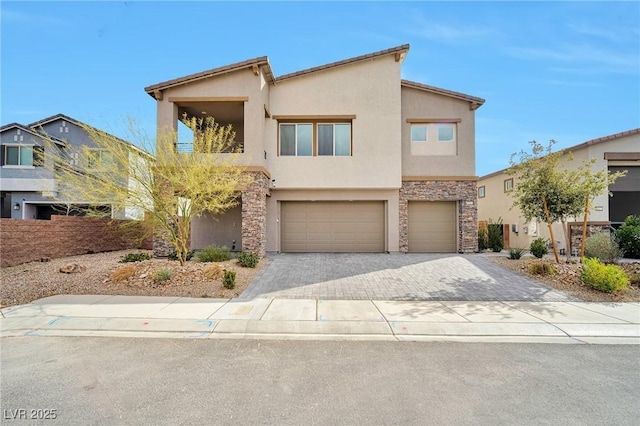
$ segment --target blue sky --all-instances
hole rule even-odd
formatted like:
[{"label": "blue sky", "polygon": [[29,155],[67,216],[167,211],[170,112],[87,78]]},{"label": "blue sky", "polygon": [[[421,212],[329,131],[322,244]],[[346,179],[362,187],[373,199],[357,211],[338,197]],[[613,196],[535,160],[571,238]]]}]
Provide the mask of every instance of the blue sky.
[{"label": "blue sky", "polygon": [[407,43],[412,46],[402,68],[404,78],[484,98],[487,102],[476,113],[477,174],[481,176],[506,167],[511,153],[528,148],[528,141],[556,139],[558,149],[640,126],[640,2],[352,2],[257,2],[20,2],[1,1],[1,124],[16,122],[26,124],[59,112],[125,137],[125,118],[132,115],[152,135],[155,127],[155,101],[142,90],[147,85],[266,54],[276,75],[279,75]]}]

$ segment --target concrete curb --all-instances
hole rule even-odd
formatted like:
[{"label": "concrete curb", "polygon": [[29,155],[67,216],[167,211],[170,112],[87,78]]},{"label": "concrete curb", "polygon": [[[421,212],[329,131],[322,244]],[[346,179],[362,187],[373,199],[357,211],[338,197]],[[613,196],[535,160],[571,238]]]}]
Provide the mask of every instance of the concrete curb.
[{"label": "concrete curb", "polygon": [[29,304],[1,309],[0,337],[95,336],[116,337],[220,339],[336,340],[415,341],[546,343],[571,344],[640,344],[640,305],[635,303],[531,302],[425,302],[344,300],[278,299],[269,298],[246,300],[169,298],[122,296],[52,296]]}]

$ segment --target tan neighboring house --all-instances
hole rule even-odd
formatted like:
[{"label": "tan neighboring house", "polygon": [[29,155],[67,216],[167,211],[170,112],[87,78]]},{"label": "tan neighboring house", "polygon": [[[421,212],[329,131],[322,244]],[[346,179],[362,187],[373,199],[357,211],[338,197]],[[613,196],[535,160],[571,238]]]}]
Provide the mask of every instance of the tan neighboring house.
[{"label": "tan neighboring house", "polygon": [[477,251],[477,218],[475,162],[475,110],[485,102],[480,98],[401,79],[401,67],[410,45],[404,45],[276,77],[266,57],[260,57],[145,87],[146,92],[156,100],[158,131],[177,128],[182,116],[213,117],[221,124],[232,124],[243,150],[242,161],[254,178],[253,184],[242,192],[240,205],[217,218],[203,216],[194,220],[191,241],[194,249],[212,244],[259,252],[471,252]]},{"label": "tan neighboring house", "polygon": [[[598,196],[593,203],[589,219],[591,232],[621,224],[628,215],[640,215],[640,128],[587,141],[566,149],[565,152],[572,152],[573,160],[569,161],[567,156],[563,157],[563,164],[567,167],[578,167],[583,161],[595,158],[594,171],[601,170],[618,171],[627,169],[627,175],[617,180],[609,189],[611,195],[605,194]],[[506,247],[517,247],[528,248],[532,240],[541,237],[549,240],[549,232],[546,223],[536,221],[526,222],[519,209],[513,207],[512,191],[518,180],[507,174],[507,168],[479,178],[478,184],[478,216],[480,221],[503,219],[503,235]],[[567,248],[560,223],[554,224],[553,231],[560,250],[575,251],[579,244],[582,216],[571,223],[572,235],[571,247]]]}]

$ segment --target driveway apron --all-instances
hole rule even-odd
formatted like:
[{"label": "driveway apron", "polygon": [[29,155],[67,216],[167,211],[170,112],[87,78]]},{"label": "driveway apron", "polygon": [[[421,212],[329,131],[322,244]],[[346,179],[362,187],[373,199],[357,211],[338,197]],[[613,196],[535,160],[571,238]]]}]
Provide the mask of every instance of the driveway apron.
[{"label": "driveway apron", "polygon": [[270,255],[268,263],[241,295],[243,299],[263,297],[320,299],[381,300],[488,301],[576,301],[573,297],[548,287],[535,280],[515,273],[487,260],[483,255],[435,254],[376,254],[322,253],[300,254],[282,253]]}]

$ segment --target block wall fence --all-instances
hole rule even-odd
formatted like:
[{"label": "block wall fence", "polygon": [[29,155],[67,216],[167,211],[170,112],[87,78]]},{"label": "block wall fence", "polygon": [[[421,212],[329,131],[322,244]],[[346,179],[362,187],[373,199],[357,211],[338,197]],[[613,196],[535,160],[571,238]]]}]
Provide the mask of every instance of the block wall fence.
[{"label": "block wall fence", "polygon": [[[150,238],[141,241],[137,238],[125,235],[121,226],[123,220],[112,220],[97,218],[70,216],[52,216],[51,220],[32,220],[0,219],[0,267],[6,267],[34,261],[39,261],[43,258],[58,258],[93,253],[129,249],[152,249],[152,242]],[[128,228],[126,234],[130,235],[135,234],[142,235],[143,229],[143,223],[137,223]]]}]

